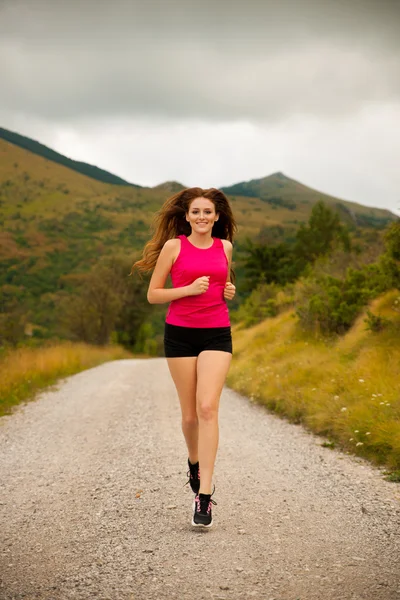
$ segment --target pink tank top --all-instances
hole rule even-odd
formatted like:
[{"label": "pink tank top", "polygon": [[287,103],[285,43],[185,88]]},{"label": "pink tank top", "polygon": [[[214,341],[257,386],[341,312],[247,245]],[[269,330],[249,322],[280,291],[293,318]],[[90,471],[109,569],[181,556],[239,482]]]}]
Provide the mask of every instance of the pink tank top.
[{"label": "pink tank top", "polygon": [[202,276],[210,276],[208,290],[202,294],[193,296],[187,296],[170,302],[166,317],[166,322],[173,325],[196,328],[221,327],[230,327],[229,313],[226,301],[223,296],[224,289],[228,274],[228,262],[221,239],[213,237],[213,244],[210,248],[204,249],[197,248],[183,235],[177,236],[181,241],[181,247],[180,252],[170,271],[173,287],[175,288],[190,285],[193,281]]}]

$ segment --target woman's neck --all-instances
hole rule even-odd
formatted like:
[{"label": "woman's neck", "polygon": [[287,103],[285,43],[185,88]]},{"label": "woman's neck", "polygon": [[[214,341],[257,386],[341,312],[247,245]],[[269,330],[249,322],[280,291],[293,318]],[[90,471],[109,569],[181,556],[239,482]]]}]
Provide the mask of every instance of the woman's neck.
[{"label": "woman's neck", "polygon": [[200,234],[192,232],[189,236],[187,236],[191,243],[197,247],[202,248],[206,248],[204,249],[211,247],[213,240],[211,233],[206,232],[208,233]]}]

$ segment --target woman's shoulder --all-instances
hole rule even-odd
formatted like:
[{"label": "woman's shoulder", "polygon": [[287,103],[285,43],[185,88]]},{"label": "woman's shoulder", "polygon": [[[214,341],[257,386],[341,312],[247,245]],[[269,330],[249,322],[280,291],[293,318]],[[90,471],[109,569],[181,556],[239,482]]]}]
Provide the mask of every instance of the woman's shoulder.
[{"label": "woman's shoulder", "polygon": [[223,245],[226,250],[232,250],[233,246],[231,242],[230,241],[225,239],[221,239],[221,241]]},{"label": "woman's shoulder", "polygon": [[179,237],[175,238],[173,238],[169,239],[165,242],[163,247],[167,249],[175,249],[180,247],[181,241]]},{"label": "woman's shoulder", "polygon": [[178,236],[178,238],[172,238],[168,240],[164,243],[163,250],[163,252],[167,254],[173,265],[175,263],[180,253],[181,249],[181,240]]}]

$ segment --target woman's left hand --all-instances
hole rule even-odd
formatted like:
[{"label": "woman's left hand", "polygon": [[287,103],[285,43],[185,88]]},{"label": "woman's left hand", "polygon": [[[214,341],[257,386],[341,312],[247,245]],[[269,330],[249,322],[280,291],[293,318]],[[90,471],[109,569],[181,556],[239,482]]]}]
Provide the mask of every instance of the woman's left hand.
[{"label": "woman's left hand", "polygon": [[224,299],[227,300],[232,300],[235,295],[236,289],[235,285],[230,282],[228,282],[225,284],[224,293]]}]

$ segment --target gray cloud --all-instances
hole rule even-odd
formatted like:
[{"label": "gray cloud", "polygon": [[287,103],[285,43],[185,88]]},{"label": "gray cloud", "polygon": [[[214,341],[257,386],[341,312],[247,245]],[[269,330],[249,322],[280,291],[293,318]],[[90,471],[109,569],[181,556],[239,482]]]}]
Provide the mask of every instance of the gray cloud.
[{"label": "gray cloud", "polygon": [[334,117],[357,112],[368,103],[398,102],[400,92],[398,73],[400,54],[397,32],[400,3],[359,1],[347,2],[260,2],[256,0],[241,2],[189,2],[185,0],[166,2],[69,2],[13,0],[2,4],[0,10],[0,76],[2,83],[2,110],[59,121],[72,122],[105,116],[203,119],[219,121],[276,121],[298,114]]},{"label": "gray cloud", "polygon": [[218,186],[264,176],[278,170],[315,188],[352,201],[399,210],[399,178],[400,80],[398,76],[400,61],[400,1],[380,0],[249,0],[243,1],[213,0],[116,0],[112,3],[98,0],[0,0],[0,125],[37,139],[69,156],[98,165],[136,183],[150,186],[173,178],[187,185]]}]

